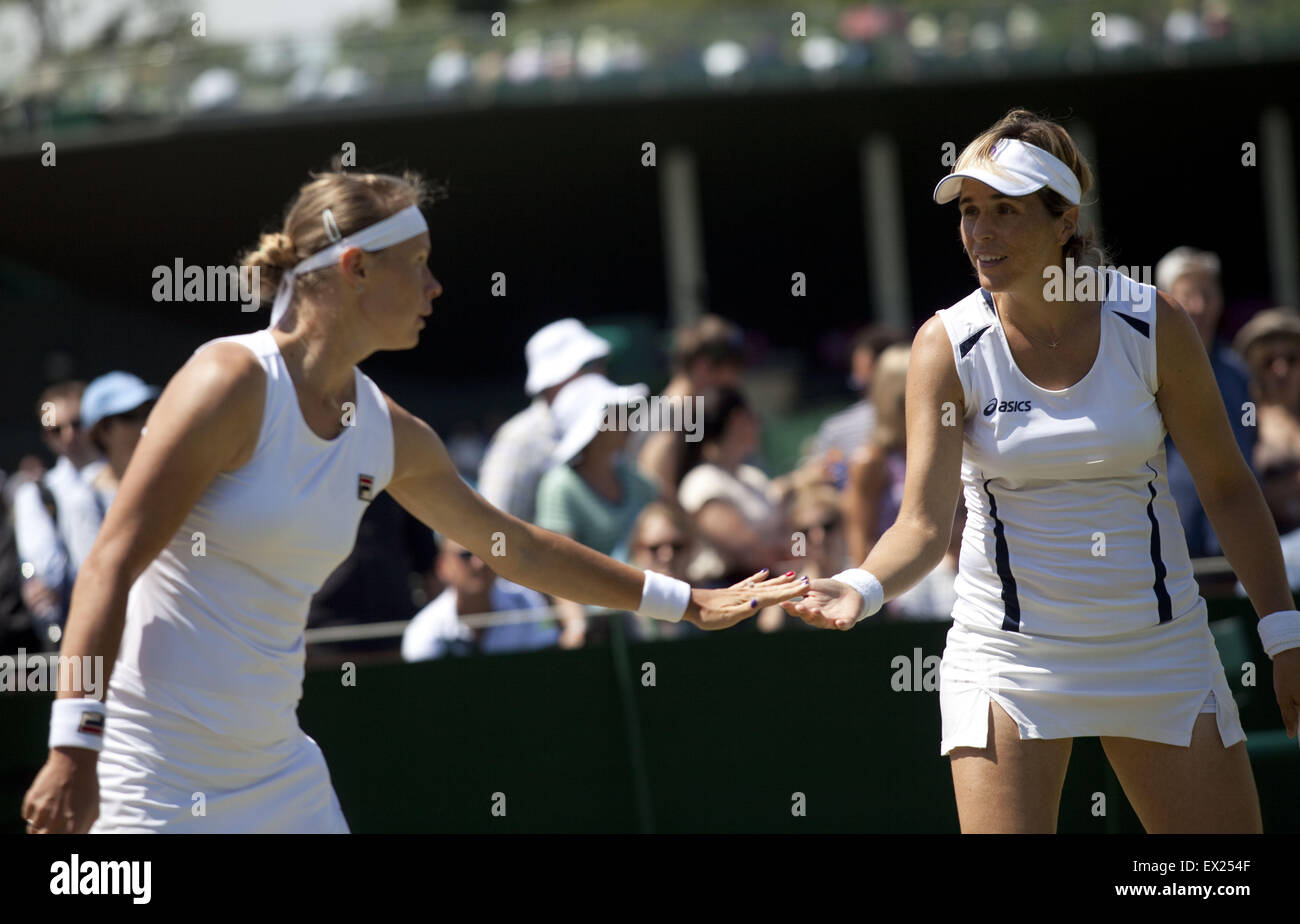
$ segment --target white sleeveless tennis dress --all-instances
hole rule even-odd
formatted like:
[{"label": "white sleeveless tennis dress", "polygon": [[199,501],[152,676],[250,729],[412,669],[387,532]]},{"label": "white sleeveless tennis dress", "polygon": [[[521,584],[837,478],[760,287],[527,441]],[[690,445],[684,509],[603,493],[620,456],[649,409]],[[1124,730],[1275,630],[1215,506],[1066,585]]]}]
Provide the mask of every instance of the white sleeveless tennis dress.
[{"label": "white sleeveless tennis dress", "polygon": [[965,401],[962,479],[968,516],[962,539],[953,619],[940,669],[943,755],[957,747],[986,747],[990,698],[997,701],[1018,724],[1021,739],[1119,735],[1187,747],[1198,713],[1214,711],[1223,745],[1231,746],[1245,737],[1208,625],[1205,602],[1198,593],[1175,503],[1169,492],[1163,443],[1166,431],[1157,403],[1155,290],[1110,270],[1096,361],[1084,378],[1069,388],[1049,391],[1032,383],[1015,365],[991,295],[981,289],[939,313],[951,342]]},{"label": "white sleeveless tennis dress", "polygon": [[320,749],[298,726],[296,708],[301,697],[305,655],[304,632],[310,598],[353,547],[360,519],[370,500],[388,484],[393,470],[394,436],[388,408],[378,387],[357,369],[355,423],[331,441],[316,436],[302,418],[294,385],[270,331],[217,339],[242,344],[255,353],[267,376],[265,404],[255,452],[243,468],[220,474],[204,492],[174,537],[131,587],[121,648],[109,686],[103,750],[99,759],[100,815],[91,832],[255,832],[344,833],[348,831]]}]

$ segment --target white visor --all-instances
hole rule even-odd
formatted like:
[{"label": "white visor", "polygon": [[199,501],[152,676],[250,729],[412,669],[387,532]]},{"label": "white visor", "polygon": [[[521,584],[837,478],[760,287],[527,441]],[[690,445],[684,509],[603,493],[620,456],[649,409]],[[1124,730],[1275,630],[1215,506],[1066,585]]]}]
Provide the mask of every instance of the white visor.
[{"label": "white visor", "polygon": [[988,160],[975,164],[960,172],[953,172],[938,183],[933,194],[934,201],[942,205],[959,196],[962,178],[970,178],[985,183],[1004,195],[1016,197],[1027,195],[1047,187],[1061,194],[1073,205],[1079,204],[1081,193],[1078,179],[1069,167],[1050,153],[1036,146],[1014,139],[1000,139],[993,147]]},{"label": "white visor", "polygon": [[[292,299],[294,281],[297,276],[337,263],[340,256],[351,247],[358,247],[368,252],[375,252],[402,242],[427,231],[427,224],[418,206],[411,205],[376,223],[335,241],[328,247],[306,258],[282,276],[277,291],[268,328],[275,328],[287,310]],[[337,226],[332,224],[332,215],[323,218],[328,232],[332,227],[337,235]]]}]

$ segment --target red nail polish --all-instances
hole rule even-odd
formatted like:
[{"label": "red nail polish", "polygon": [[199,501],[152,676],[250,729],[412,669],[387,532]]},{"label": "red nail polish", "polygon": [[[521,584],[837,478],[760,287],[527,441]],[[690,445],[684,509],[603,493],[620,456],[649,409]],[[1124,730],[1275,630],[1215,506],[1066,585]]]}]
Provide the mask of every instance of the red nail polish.
[{"label": "red nail polish", "polygon": [[785,576],[793,576],[795,572],[791,571],[785,572]]}]

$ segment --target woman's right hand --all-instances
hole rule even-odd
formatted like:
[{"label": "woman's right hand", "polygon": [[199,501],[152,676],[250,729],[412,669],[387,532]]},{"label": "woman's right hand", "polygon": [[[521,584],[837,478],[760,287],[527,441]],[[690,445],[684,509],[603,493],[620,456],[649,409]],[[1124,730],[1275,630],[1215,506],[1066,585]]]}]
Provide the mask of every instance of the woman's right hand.
[{"label": "woman's right hand", "polygon": [[787,613],[798,617],[811,626],[818,628],[849,630],[858,622],[863,604],[861,595],[848,585],[828,578],[812,581],[802,600],[786,602],[783,606]]},{"label": "woman's right hand", "polygon": [[760,612],[766,607],[782,603],[805,592],[808,585],[791,571],[774,578],[762,580],[770,572],[764,569],[727,588],[715,589],[692,588],[691,601],[683,619],[705,630],[724,629]]},{"label": "woman's right hand", "polygon": [[98,752],[84,748],[60,747],[50,750],[47,760],[23,798],[22,817],[27,822],[26,833],[33,834],[87,833],[99,814],[99,791],[96,768]]}]

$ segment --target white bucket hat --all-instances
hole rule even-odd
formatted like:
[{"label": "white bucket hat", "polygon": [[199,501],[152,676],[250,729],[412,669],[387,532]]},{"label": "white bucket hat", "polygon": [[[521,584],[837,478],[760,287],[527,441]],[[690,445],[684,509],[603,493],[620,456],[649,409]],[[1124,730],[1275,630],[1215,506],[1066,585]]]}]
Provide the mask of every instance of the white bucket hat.
[{"label": "white bucket hat", "polygon": [[547,324],[531,336],[524,349],[528,368],[525,391],[531,397],[571,377],[592,360],[608,356],[610,349],[609,342],[594,334],[581,322],[573,318],[567,318]]},{"label": "white bucket hat", "polygon": [[557,464],[567,463],[587,446],[602,428],[606,408],[634,404],[645,398],[650,390],[645,384],[619,386],[603,376],[595,373],[588,373],[575,379],[563,387],[557,395],[551,407],[557,428],[561,435],[551,459]]},{"label": "white bucket hat", "polygon": [[935,203],[943,204],[959,196],[962,178],[975,179],[988,185],[1004,195],[1016,197],[1028,195],[1045,187],[1051,188],[1063,196],[1073,205],[1080,204],[1081,192],[1078,179],[1068,166],[1046,150],[1015,139],[1004,138],[996,142],[991,150],[989,160],[972,164],[960,172],[954,171],[936,185],[933,195]]}]

